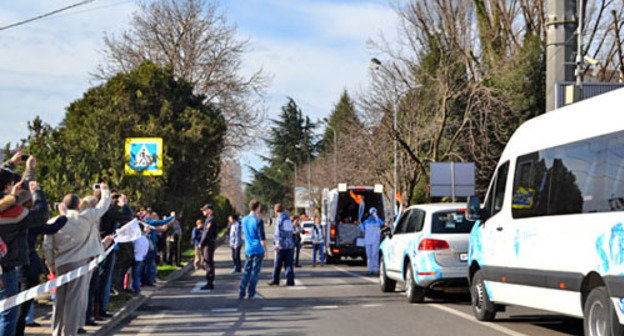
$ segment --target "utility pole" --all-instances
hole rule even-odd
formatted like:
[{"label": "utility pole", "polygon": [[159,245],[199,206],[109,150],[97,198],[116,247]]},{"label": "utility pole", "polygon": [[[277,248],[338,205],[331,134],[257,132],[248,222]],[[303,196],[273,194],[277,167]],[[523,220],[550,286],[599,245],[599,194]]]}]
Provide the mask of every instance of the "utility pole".
[{"label": "utility pole", "polygon": [[582,86],[584,69],[583,50],[583,44],[584,16],[584,2],[587,0],[578,0],[577,7],[577,47],[576,64],[575,75],[576,79],[574,93],[574,102],[579,102],[582,98]]},{"label": "utility pole", "polygon": [[578,58],[582,56],[575,57],[579,50],[578,43],[582,36],[574,36],[577,31],[580,32],[578,25],[578,10],[577,1],[584,1],[582,0],[548,0],[548,6],[546,27],[547,25],[546,80],[546,111],[549,112],[555,109],[555,92],[557,83],[568,81],[575,81],[575,70],[577,67]]}]

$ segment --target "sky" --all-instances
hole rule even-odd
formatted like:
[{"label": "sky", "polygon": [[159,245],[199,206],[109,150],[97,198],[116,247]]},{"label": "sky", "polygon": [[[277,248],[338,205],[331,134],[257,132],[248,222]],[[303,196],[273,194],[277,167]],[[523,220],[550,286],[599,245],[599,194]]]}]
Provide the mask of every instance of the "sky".
[{"label": "sky", "polygon": [[[344,89],[354,93],[365,86],[369,75],[368,64],[370,58],[376,56],[367,46],[367,40],[383,35],[392,39],[395,33],[397,19],[387,0],[220,0],[220,7],[230,23],[237,26],[239,37],[249,40],[249,50],[245,57],[243,72],[248,75],[262,67],[272,78],[266,97],[267,118],[275,118],[288,97],[292,97],[313,121],[327,117]],[[88,4],[49,18],[0,32],[0,145],[10,141],[14,143],[27,135],[27,122],[38,115],[46,122],[56,125],[63,119],[65,107],[80,97],[94,82],[91,75],[102,59],[101,50],[105,33],[118,33],[127,27],[130,16],[137,6],[133,0],[96,0]],[[0,26],[22,20],[78,2],[78,0],[5,0],[0,3]],[[258,168],[263,164],[258,155],[266,152],[261,145],[242,154],[243,181],[250,181],[248,165]]]}]

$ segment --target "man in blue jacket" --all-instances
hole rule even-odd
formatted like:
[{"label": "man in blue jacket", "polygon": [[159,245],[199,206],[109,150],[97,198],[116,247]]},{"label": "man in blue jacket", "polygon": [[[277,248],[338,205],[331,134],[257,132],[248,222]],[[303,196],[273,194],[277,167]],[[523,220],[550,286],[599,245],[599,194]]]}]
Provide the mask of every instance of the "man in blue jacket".
[{"label": "man in blue jacket", "polygon": [[294,286],[293,253],[294,244],[293,233],[293,227],[292,222],[288,214],[283,209],[281,203],[276,203],[274,209],[276,216],[276,221],[274,237],[275,251],[275,258],[273,274],[273,280],[268,282],[268,286],[279,286],[280,276],[282,265],[285,269],[285,275],[287,279],[286,286]]},{"label": "man in blue jacket", "polygon": [[268,255],[266,252],[266,240],[264,228],[264,223],[259,215],[260,211],[260,202],[253,200],[250,203],[250,214],[242,219],[242,223],[245,240],[245,250],[246,258],[241,283],[239,290],[239,299],[244,300],[246,293],[251,301],[255,298],[257,284],[263,260],[268,260]]}]

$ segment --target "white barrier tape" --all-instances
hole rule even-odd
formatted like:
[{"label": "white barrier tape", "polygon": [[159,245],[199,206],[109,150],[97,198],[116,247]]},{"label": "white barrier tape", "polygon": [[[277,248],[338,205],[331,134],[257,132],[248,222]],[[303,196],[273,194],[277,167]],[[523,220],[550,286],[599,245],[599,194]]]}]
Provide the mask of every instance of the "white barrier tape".
[{"label": "white barrier tape", "polygon": [[0,312],[10,309],[34,298],[39,295],[51,291],[54,287],[59,287],[76,279],[86,274],[97,267],[111,252],[117,244],[114,244],[106,250],[105,253],[83,266],[62,275],[54,279],[42,284],[19,293],[6,299],[0,301]]}]

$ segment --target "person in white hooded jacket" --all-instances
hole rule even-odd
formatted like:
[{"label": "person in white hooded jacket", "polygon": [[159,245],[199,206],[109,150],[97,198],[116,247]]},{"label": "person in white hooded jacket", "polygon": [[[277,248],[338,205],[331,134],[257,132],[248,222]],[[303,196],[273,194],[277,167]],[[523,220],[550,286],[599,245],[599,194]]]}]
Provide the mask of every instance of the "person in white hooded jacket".
[{"label": "person in white hooded jacket", "polygon": [[372,207],[369,211],[370,216],[359,226],[360,231],[364,233],[364,240],[367,259],[367,265],[370,276],[378,272],[379,272],[379,250],[381,229],[384,225],[384,221],[380,218],[378,216],[376,208]]},{"label": "person in white hooded jacket", "polygon": [[[59,207],[59,212],[68,218],[67,224],[54,235],[46,235],[44,239],[44,249],[46,253],[46,262],[51,270],[58,276],[88,264],[93,259],[104,253],[104,249],[100,237],[98,227],[101,218],[110,207],[111,193],[106,183],[101,183],[101,197],[96,207],[80,211],[80,198],[73,194],[66,195]],[[56,299],[54,306],[53,331],[53,336],[75,336],[83,321],[88,298],[88,291],[91,272],[57,288]],[[109,243],[113,240],[108,236],[105,242]]]}]

